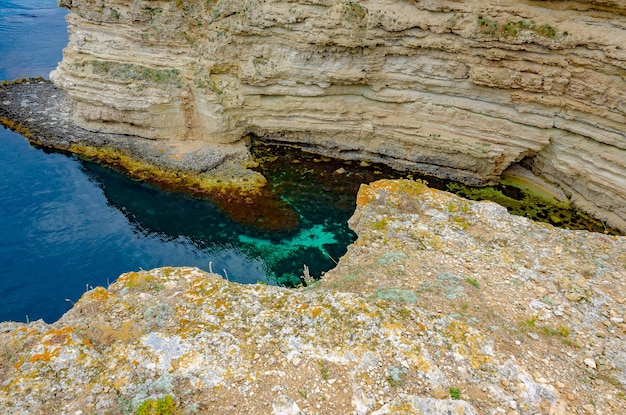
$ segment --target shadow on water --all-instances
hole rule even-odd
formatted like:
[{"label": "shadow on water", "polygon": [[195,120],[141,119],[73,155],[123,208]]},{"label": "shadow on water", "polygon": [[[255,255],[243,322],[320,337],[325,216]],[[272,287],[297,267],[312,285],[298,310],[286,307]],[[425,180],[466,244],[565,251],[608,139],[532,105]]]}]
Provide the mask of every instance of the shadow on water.
[{"label": "shadow on water", "polygon": [[579,211],[566,202],[559,200],[537,188],[516,185],[515,180],[504,176],[500,183],[493,186],[475,187],[413,172],[399,171],[384,165],[369,163],[365,161],[347,161],[334,159],[304,152],[295,148],[275,143],[264,143],[256,140],[251,149],[259,164],[259,171],[264,174],[280,194],[286,194],[294,205],[301,206],[306,216],[321,220],[325,213],[335,210],[347,220],[354,211],[356,195],[360,184],[386,178],[395,179],[399,178],[420,179],[426,182],[429,187],[454,193],[459,196],[474,200],[488,200],[493,201],[507,208],[510,213],[537,221],[573,230],[581,230],[620,235],[619,231],[609,228],[603,223]]}]

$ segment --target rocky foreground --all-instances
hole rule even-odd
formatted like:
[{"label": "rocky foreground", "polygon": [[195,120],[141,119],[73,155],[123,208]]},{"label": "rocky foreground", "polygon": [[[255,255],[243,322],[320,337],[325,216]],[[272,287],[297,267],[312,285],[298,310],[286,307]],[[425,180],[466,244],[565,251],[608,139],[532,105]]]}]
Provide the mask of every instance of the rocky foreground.
[{"label": "rocky foreground", "polygon": [[271,414],[626,414],[626,238],[559,229],[509,215],[504,208],[489,202],[472,202],[426,187],[423,183],[402,180],[376,182],[361,189],[351,225],[359,237],[333,271],[306,288],[292,290],[264,285],[240,285],[194,268],[165,268],[124,274],[107,289],[99,287],[87,293],[56,323],[0,323],[0,406],[6,414],[156,413]]}]

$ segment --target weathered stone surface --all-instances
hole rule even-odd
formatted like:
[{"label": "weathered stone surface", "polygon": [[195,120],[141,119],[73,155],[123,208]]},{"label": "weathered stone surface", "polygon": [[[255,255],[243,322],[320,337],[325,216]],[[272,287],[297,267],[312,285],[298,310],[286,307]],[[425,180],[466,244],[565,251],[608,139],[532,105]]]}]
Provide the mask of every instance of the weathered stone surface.
[{"label": "weathered stone surface", "polygon": [[245,414],[396,414],[435,413],[482,414],[571,414],[583,408],[591,413],[626,414],[624,370],[626,239],[581,231],[567,231],[511,216],[502,208],[490,202],[470,202],[411,181],[380,181],[360,189],[357,211],[350,222],[360,237],[334,269],[315,285],[296,290],[260,285],[237,285],[194,268],[165,268],[124,274],[107,290],[100,287],[88,292],[60,320],[50,325],[40,321],[29,323],[0,323],[0,405],[6,414],[45,413],[133,413],[142,404],[156,398],[177,408],[180,413]]},{"label": "weathered stone surface", "polygon": [[325,153],[347,158],[365,158],[475,184],[493,181],[511,164],[525,159],[535,172],[558,184],[577,205],[617,228],[626,230],[626,108],[626,17],[623,4],[617,1],[543,1],[539,2],[495,1],[270,1],[250,0],[218,1],[129,1],[59,0],[68,10],[70,40],[62,61],[50,78],[68,93],[77,124],[91,130],[134,135],[156,139],[198,141],[207,146],[238,142],[247,134],[295,143]]}]

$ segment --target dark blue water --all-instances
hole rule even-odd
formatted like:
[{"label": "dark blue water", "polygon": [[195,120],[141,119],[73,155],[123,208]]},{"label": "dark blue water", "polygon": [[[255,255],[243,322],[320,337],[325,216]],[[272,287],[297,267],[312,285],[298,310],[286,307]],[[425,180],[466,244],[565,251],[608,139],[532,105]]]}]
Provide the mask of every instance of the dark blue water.
[{"label": "dark blue water", "polygon": [[[332,208],[332,192],[310,191],[311,177],[293,175],[287,178],[292,186],[283,189],[282,198],[289,201],[301,215],[300,228],[288,235],[267,234],[234,223],[210,203],[178,194],[170,194],[131,180],[107,168],[58,153],[48,153],[31,147],[22,136],[0,127],[0,320],[26,321],[42,318],[49,322],[56,320],[89,288],[110,283],[123,272],[169,265],[176,266],[188,265],[218,272],[231,280],[246,283],[296,282],[303,264],[310,266],[314,275],[331,268],[354,237],[345,224],[353,208],[343,201],[337,210]],[[55,0],[0,0],[0,79],[47,76],[61,58],[61,52],[67,41],[65,11],[57,7]],[[294,193],[309,191],[309,197]]]},{"label": "dark blue water", "polygon": [[25,77],[47,76],[61,58],[61,52],[67,43],[66,23],[64,17],[67,11],[58,7],[55,0],[0,0],[0,80],[10,80]]}]

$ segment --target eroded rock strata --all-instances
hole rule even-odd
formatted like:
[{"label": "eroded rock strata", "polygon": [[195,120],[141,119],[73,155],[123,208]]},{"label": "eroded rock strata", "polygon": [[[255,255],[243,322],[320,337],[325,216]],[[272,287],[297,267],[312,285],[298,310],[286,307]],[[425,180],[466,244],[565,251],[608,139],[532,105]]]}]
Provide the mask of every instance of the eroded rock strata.
[{"label": "eroded rock strata", "polygon": [[86,293],[58,322],[0,323],[0,404],[5,414],[145,413],[153,405],[183,413],[220,414],[520,414],[626,414],[626,323],[626,237],[614,237],[583,231],[568,231],[509,215],[504,208],[490,202],[471,202],[412,181],[380,181],[362,187],[351,225],[358,234],[357,242],[321,282],[302,289],[230,283],[219,276],[190,268],[165,268],[124,274],[107,289],[99,287]]},{"label": "eroded rock strata", "polygon": [[619,229],[626,230],[626,46],[626,13],[622,2],[614,1],[411,1],[186,1],[59,0],[68,10],[70,40],[63,59],[50,78],[68,93],[76,123],[89,130],[127,134],[163,140],[185,140],[209,146],[240,142],[246,134],[295,143],[322,153],[348,158],[366,158],[474,184],[493,182],[512,164],[521,161],[560,187],[580,207]]}]

